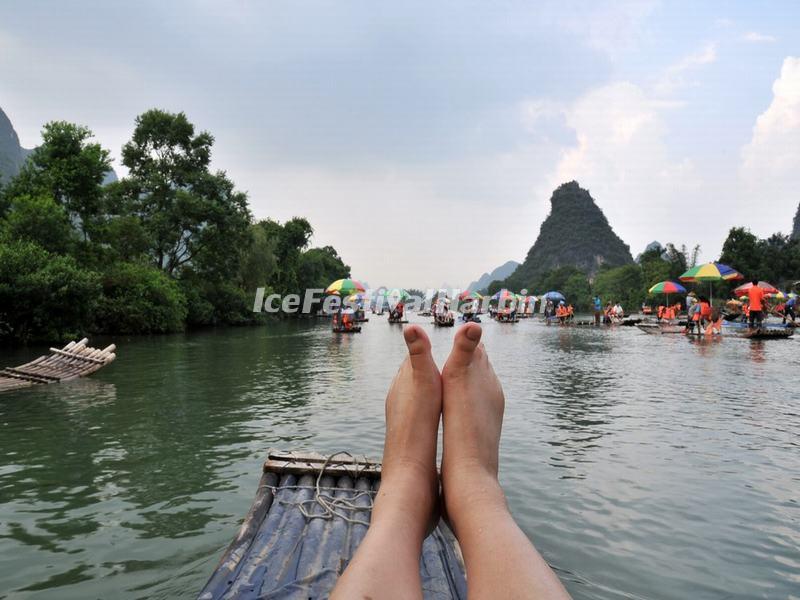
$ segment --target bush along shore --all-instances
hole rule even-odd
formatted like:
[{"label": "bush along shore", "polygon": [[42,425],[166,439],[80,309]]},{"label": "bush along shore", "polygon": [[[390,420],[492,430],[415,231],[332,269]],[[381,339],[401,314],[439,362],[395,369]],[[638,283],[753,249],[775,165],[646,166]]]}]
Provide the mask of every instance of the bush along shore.
[{"label": "bush along shore", "polygon": [[214,138],[207,132],[198,132],[184,114],[151,109],[136,118],[133,136],[122,148],[121,161],[128,175],[118,181],[113,175],[109,151],[94,141],[89,128],[66,122],[50,122],[43,127],[41,144],[29,156],[19,172],[0,188],[0,342],[54,342],[90,333],[143,334],[177,332],[193,326],[257,324],[268,317],[253,312],[253,295],[259,286],[269,293],[299,293],[308,288],[323,288],[332,280],[349,276],[350,270],[333,247],[311,248],[312,225],[300,216],[285,222],[253,219],[246,194],[238,190],[225,172],[209,169]]}]

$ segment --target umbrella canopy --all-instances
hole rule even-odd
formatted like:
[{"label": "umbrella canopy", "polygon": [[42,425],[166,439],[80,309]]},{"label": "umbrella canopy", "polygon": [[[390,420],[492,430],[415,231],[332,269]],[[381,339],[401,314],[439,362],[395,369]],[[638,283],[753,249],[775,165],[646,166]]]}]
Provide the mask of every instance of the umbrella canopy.
[{"label": "umbrella canopy", "polygon": [[[739,286],[733,291],[736,296],[743,296],[748,294],[753,285],[750,281],[747,283]],[[764,281],[759,281],[757,285],[767,294],[775,294],[779,290],[772,285]]]},{"label": "umbrella canopy", "polygon": [[361,303],[366,299],[366,295],[362,293],[357,293],[347,296],[346,300],[351,303]]},{"label": "umbrella canopy", "polygon": [[549,300],[555,302],[561,301],[565,301],[565,296],[557,291],[550,291],[543,295],[543,299]]},{"label": "umbrella canopy", "polygon": [[681,275],[679,279],[684,282],[709,282],[725,280],[739,280],[744,278],[742,274],[730,267],[720,263],[712,262],[696,266]]},{"label": "umbrella canopy", "polygon": [[686,289],[678,283],[671,281],[662,281],[652,286],[649,290],[649,294],[679,294],[686,293]]},{"label": "umbrella canopy", "polygon": [[474,291],[466,290],[458,295],[458,301],[473,300],[481,300],[484,296]]},{"label": "umbrella canopy", "polygon": [[326,294],[332,294],[342,296],[346,296],[365,291],[365,286],[358,281],[351,279],[339,279],[330,284],[325,291]]},{"label": "umbrella canopy", "polygon": [[514,299],[516,295],[506,289],[502,289],[497,292],[490,298],[493,300],[507,300]]},{"label": "umbrella canopy", "polygon": [[399,288],[392,288],[394,289],[384,291],[383,296],[387,298],[391,298],[396,299],[400,301],[404,301],[408,299],[410,295],[405,289]]},{"label": "umbrella canopy", "polygon": [[767,294],[768,297],[782,302],[786,300],[789,296],[781,291],[775,291],[777,292]]}]

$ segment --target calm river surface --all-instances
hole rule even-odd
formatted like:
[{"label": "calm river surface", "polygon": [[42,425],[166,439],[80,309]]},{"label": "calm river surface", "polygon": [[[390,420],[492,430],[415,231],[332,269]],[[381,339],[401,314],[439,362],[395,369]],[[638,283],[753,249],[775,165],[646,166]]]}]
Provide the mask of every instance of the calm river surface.
[{"label": "calm river surface", "polygon": [[[514,325],[484,323],[484,339],[508,398],[502,446],[501,475],[514,515],[576,598],[646,598],[661,599],[800,598],[800,342],[727,339],[705,344],[675,336],[649,336],[633,328],[601,329],[557,328],[530,319]],[[267,448],[354,452],[381,456],[384,394],[405,350],[399,328],[374,315],[360,335],[336,338],[324,323],[293,323],[160,337],[117,339],[119,360],[89,379],[0,396],[0,598],[191,598],[199,591],[250,505]],[[455,330],[427,326],[440,365],[446,356]],[[42,352],[42,347],[0,354],[0,366],[15,364]]]}]

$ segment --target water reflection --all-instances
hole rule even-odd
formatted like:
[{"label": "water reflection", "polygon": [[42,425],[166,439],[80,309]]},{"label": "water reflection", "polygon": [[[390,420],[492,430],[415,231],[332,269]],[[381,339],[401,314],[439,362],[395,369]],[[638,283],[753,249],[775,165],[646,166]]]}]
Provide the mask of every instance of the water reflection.
[{"label": "water reflection", "polygon": [[[119,361],[87,380],[5,394],[0,401],[0,582],[14,596],[44,592],[55,597],[190,597],[199,589],[249,506],[263,455],[269,447],[302,448],[380,455],[383,431],[383,398],[405,350],[400,329],[374,318],[359,335],[333,336],[325,323],[277,323],[268,328],[219,330],[187,335],[119,340]],[[507,396],[501,474],[514,514],[548,559],[559,568],[575,598],[790,597],[797,588],[799,530],[794,516],[799,499],[800,462],[796,432],[800,429],[800,413],[793,404],[795,381],[786,372],[795,361],[797,341],[693,340],[680,336],[648,336],[635,330],[549,327],[532,318],[514,325],[484,323],[484,340]],[[456,329],[435,329],[420,319],[431,335],[438,364],[443,364]],[[39,351],[32,349],[1,357],[4,364],[18,364]]]}]

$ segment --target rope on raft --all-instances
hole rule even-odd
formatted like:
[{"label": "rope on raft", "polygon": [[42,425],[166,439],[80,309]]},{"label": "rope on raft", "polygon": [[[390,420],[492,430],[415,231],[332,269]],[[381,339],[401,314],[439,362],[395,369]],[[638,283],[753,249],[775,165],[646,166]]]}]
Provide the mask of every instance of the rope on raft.
[{"label": "rope on raft", "polygon": [[[300,502],[278,500],[283,506],[296,506],[302,515],[308,520],[318,519],[331,520],[335,518],[339,518],[348,523],[362,525],[369,527],[369,521],[352,517],[348,513],[371,511],[373,507],[373,495],[377,492],[373,490],[352,490],[356,493],[349,497],[336,497],[322,490],[342,489],[322,486],[321,481],[326,469],[336,457],[347,456],[352,460],[356,479],[359,472],[359,462],[357,457],[346,451],[342,451],[327,456],[317,476],[314,486],[262,486],[269,489],[275,497],[278,491],[285,489],[314,489],[314,498]],[[360,505],[354,503],[361,498],[368,498],[368,504]],[[323,512],[314,511],[314,506],[319,506]]]}]

